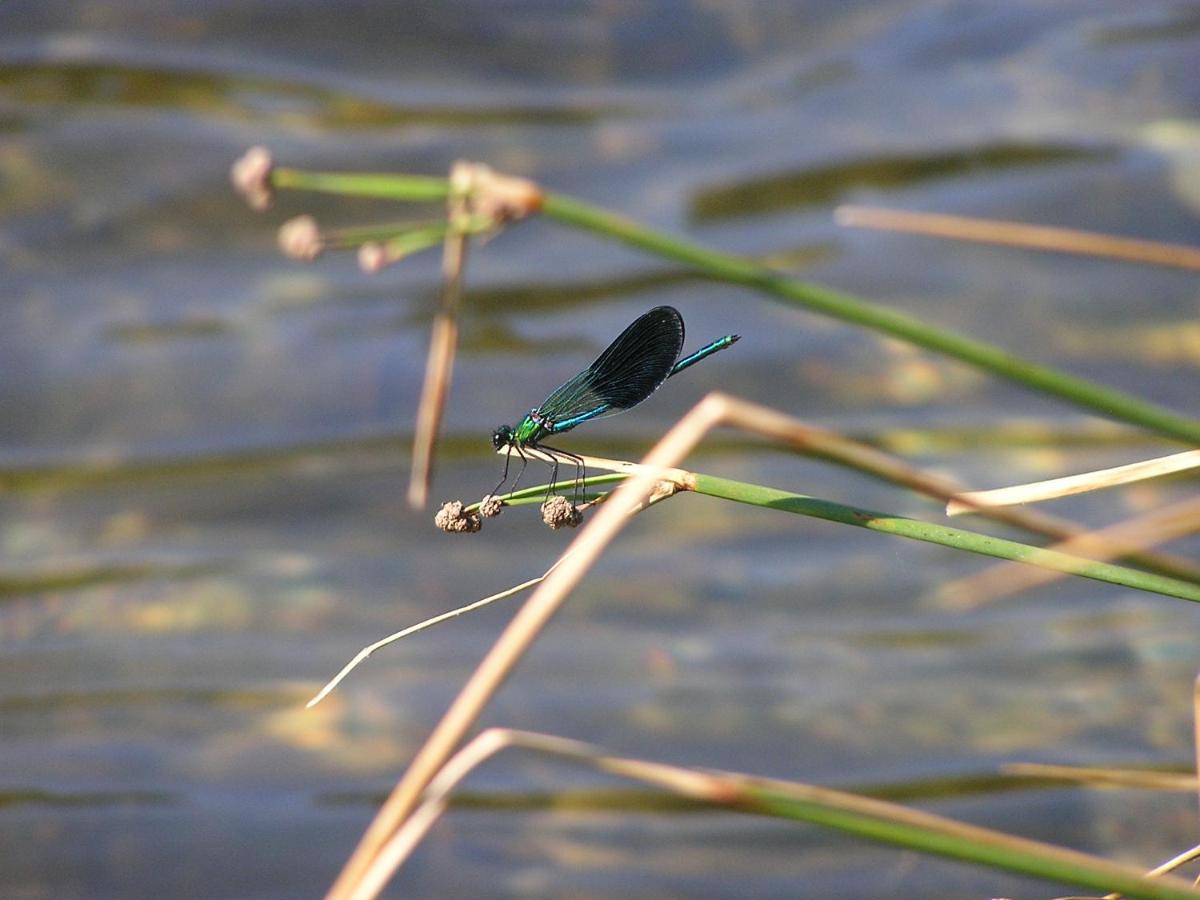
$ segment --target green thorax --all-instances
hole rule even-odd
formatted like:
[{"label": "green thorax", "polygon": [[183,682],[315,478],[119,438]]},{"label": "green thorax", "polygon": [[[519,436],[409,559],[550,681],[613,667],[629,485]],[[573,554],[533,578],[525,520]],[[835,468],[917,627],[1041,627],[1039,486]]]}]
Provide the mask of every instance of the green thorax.
[{"label": "green thorax", "polygon": [[534,410],[523,418],[516,428],[513,436],[515,441],[519,446],[537,442],[543,436],[548,433],[548,429],[534,417],[538,413]]}]

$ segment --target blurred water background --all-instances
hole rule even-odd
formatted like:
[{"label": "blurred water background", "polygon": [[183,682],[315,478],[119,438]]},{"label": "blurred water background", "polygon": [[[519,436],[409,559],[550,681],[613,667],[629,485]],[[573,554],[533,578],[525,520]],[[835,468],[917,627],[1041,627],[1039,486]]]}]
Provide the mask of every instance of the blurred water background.
[{"label": "blurred water background", "polygon": [[[437,252],[368,278],[346,254],[303,267],[275,251],[274,227],[306,210],[331,226],[402,218],[384,203],[285,194],[268,216],[252,215],[228,188],[227,167],[249,144],[266,143],[287,166],[442,174],[455,158],[475,159],[726,250],[782,258],[788,269],[1199,416],[1200,330],[1193,273],[837,228],[830,212],[839,203],[868,203],[1084,228],[1200,244],[1200,6],[1173,2],[564,2],[356,3],[7,0],[0,11],[0,893],[13,898],[304,897],[324,891],[385,793],[514,607],[511,601],[381,652],[315,711],[302,703],[365,642],[541,573],[570,540],[516,510],[470,539],[446,537],[403,503],[413,416],[438,280]],[[1184,603],[1087,582],[1063,583],[967,613],[936,602],[937,584],[989,565],[948,550],[686,496],[641,517],[612,548],[492,705],[485,721],[594,741],[623,754],[837,785],[898,785],[931,810],[1146,865],[1196,842],[1193,796],[1005,787],[990,778],[1004,761],[1187,766],[1198,612]],[[580,452],[635,457],[707,390],[717,387],[873,441],[982,487],[1122,463],[1171,448],[904,346],[676,270],[628,250],[533,220],[471,255],[459,358],[433,499],[477,498],[499,475],[487,438],[580,368],[640,311],[667,302],[684,312],[691,346],[735,330],[744,340],[626,416],[589,425],[562,443]],[[393,888],[395,896],[937,896],[1045,895],[1053,888],[794,826],[735,815],[504,810],[488,799],[611,784],[569,767],[513,753],[468,781],[475,803],[440,822]],[[935,503],[726,433],[691,459],[693,468],[904,514],[939,517]],[[1192,479],[1178,478],[1115,495],[1059,501],[1054,511],[1099,524],[1187,495]]]}]

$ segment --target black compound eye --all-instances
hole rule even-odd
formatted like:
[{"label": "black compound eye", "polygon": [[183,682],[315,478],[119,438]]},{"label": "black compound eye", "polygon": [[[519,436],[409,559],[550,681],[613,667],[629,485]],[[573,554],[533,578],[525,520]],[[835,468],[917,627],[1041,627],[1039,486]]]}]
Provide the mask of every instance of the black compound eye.
[{"label": "black compound eye", "polygon": [[497,450],[511,443],[512,435],[512,431],[510,426],[497,426],[492,435],[493,448]]}]

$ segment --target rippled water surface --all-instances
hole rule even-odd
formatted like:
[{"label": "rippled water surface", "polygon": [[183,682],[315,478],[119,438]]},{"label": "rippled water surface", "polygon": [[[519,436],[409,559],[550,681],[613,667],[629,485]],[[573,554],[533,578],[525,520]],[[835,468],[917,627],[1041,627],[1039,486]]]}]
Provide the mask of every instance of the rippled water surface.
[{"label": "rippled water surface", "polygon": [[[439,274],[436,252],[368,277],[344,254],[302,266],[278,255],[273,231],[286,216],[311,211],[329,225],[393,220],[407,213],[381,202],[286,194],[267,216],[253,214],[228,190],[227,167],[249,144],[266,143],[287,166],[442,174],[456,158],[476,159],[716,247],[779,260],[792,271],[1198,416],[1197,278],[1185,272],[838,228],[837,204],[871,204],[1087,228],[1155,240],[1200,244],[1200,15],[1191,3],[548,3],[8,2],[0,7],[0,894],[21,898],[316,897],[327,887],[385,793],[513,609],[512,601],[384,650],[313,712],[302,703],[361,646],[403,626],[540,574],[571,540],[518,509],[472,538],[448,538],[403,503],[411,431]],[[990,778],[1005,761],[1186,766],[1192,757],[1191,690],[1198,664],[1197,611],[1186,604],[1089,582],[1060,584],[968,612],[937,601],[936,586],[988,565],[929,545],[683,496],[639,518],[615,544],[498,696],[484,721],[593,741],[624,754],[836,785],[904,787],[905,799],[949,815],[1149,866],[1194,843],[1193,797],[1005,786]],[[572,432],[569,449],[634,458],[706,391],[717,387],[873,441],[982,487],[1127,462],[1167,446],[955,365],[541,220],[512,229],[473,253],[435,500],[478,497],[499,474],[487,437],[581,367],[640,311],[667,302],[686,315],[690,345],[736,330],[744,339],[626,415]],[[547,792],[614,786],[571,767],[511,753],[469,779],[469,801],[438,825],[393,887],[396,895],[1044,896],[1055,888],[878,847],[818,830],[724,814],[542,809]],[[695,469],[937,520],[937,505],[819,462],[795,458],[726,434],[692,457]],[[1059,501],[1054,511],[1100,524],[1189,494],[1186,477],[1108,497]]]}]

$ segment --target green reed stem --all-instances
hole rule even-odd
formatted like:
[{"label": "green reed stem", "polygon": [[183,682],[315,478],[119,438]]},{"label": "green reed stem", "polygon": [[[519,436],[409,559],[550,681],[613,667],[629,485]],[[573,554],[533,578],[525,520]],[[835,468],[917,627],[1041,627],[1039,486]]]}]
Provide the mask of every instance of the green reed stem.
[{"label": "green reed stem", "polygon": [[826,789],[754,782],[743,788],[743,810],[822,825],[881,842],[1059,882],[1107,892],[1116,891],[1125,896],[1161,900],[1181,900],[1200,895],[1186,883],[1174,878],[1159,880],[1145,877],[1127,867],[1080,853],[965,824],[954,822]]},{"label": "green reed stem", "polygon": [[333,229],[323,233],[328,249],[352,249],[368,242],[385,242],[403,235],[420,234],[424,240],[436,242],[443,241],[449,226],[444,220],[395,222]]},{"label": "green reed stem", "polygon": [[278,168],[272,171],[271,184],[278,189],[293,189],[352,196],[360,196],[409,202],[429,202],[444,201],[448,194],[448,180],[443,177],[416,176],[380,173],[335,173],[313,172],[289,168]]},{"label": "green reed stem", "polygon": [[[1098,581],[1194,602],[1200,602],[1200,585],[1162,575],[1076,556],[966,530],[846,505],[784,490],[699,473],[691,472],[689,490],[707,496],[863,528],[999,559],[1024,563]],[[503,497],[508,506],[539,504],[545,498],[548,486],[541,483]],[[613,484],[630,477],[626,472],[590,476],[581,483],[587,485]],[[471,512],[479,507],[477,502],[466,508]]]},{"label": "green reed stem", "polygon": [[694,473],[694,490],[698,493],[733,501],[831,521],[922,541],[995,558],[1031,564],[1077,576],[1200,603],[1200,586],[1169,577],[1112,564],[1094,561],[1013,541],[937,524],[844,505],[791,492],[702,474]]},{"label": "green reed stem", "polygon": [[[927,324],[917,318],[867,302],[853,296],[782,274],[766,266],[650,229],[630,219],[562,195],[546,193],[542,213],[561,223],[613,239],[653,254],[687,264],[714,279],[751,287],[768,295],[838,319],[902,339],[1089,410],[1189,444],[1200,445],[1200,422],[1133,396],[1016,356],[994,345]],[[411,201],[434,201],[445,199],[449,188],[446,178],[399,175],[318,173],[278,168],[273,174],[274,186]]]},{"label": "green reed stem", "polygon": [[784,275],[762,265],[651,230],[631,220],[561,195],[546,195],[543,213],[565,224],[607,236],[639,248],[690,265],[719,280],[743,284],[832,317],[899,338],[1088,409],[1191,444],[1200,444],[1200,422],[1124,393],[1021,358],[994,345],[936,327],[908,315],[863,301],[850,295]]}]

